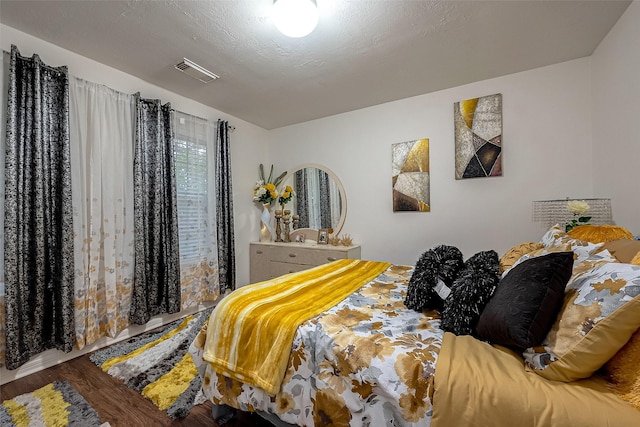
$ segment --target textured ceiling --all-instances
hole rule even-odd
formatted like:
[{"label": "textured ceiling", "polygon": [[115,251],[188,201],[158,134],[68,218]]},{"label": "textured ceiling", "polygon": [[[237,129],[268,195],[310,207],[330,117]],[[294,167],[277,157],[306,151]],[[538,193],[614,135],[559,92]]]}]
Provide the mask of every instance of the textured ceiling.
[{"label": "textured ceiling", "polygon": [[[562,1],[544,0],[482,1],[318,0],[320,21],[315,31],[305,38],[291,39],[280,34],[269,19],[271,0],[143,1],[13,1],[1,0],[0,21],[5,24],[267,129],[271,129],[365,107],[590,55],[628,6],[631,1]],[[219,80],[204,84],[174,69],[184,56],[219,75]]]}]

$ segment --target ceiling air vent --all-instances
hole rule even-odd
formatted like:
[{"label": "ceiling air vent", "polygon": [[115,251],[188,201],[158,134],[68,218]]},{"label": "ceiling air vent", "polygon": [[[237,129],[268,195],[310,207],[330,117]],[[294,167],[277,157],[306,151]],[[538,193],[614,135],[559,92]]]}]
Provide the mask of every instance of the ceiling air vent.
[{"label": "ceiling air vent", "polygon": [[183,61],[175,65],[175,68],[183,72],[188,75],[197,79],[205,83],[215,80],[219,78],[219,76],[213,73],[190,60],[186,58],[183,58]]}]

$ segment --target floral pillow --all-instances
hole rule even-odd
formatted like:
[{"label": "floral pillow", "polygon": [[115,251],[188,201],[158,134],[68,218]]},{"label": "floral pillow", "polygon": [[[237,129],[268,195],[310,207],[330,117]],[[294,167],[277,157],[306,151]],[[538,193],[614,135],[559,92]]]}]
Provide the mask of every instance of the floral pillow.
[{"label": "floral pillow", "polygon": [[[591,255],[586,259],[579,263],[575,263],[573,270],[573,275],[582,274],[586,272],[599,265],[607,263],[619,263],[619,260],[615,257],[607,250],[600,250]],[[578,258],[575,255],[574,258]]]},{"label": "floral pillow", "polygon": [[541,239],[541,243],[546,247],[550,247],[559,244],[558,240],[562,238],[567,236],[566,232],[562,230],[558,223],[552,227],[543,235]]},{"label": "floral pillow", "polygon": [[549,248],[564,245],[569,245],[570,249],[574,252],[576,256],[574,261],[574,265],[586,260],[593,254],[600,250],[604,243],[596,243],[586,242],[572,237],[562,230],[559,225],[555,225],[542,237],[541,242],[546,248]]},{"label": "floral pillow", "polygon": [[611,262],[596,262],[593,267],[573,274],[566,288],[563,307],[555,323],[540,346],[528,348],[523,354],[527,368],[548,379],[567,382],[589,377],[613,356],[629,339],[640,326],[640,266]]}]

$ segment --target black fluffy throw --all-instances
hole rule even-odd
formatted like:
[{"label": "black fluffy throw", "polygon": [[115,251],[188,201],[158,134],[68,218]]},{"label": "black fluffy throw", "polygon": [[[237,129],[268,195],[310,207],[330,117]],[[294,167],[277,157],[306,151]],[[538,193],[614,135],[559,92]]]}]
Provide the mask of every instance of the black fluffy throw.
[{"label": "black fluffy throw", "polygon": [[414,271],[409,283],[405,300],[405,306],[411,309],[418,311],[437,309],[440,310],[443,306],[443,300],[435,289],[440,281],[450,289],[454,281],[463,266],[463,256],[460,250],[456,247],[444,245],[440,245],[424,252],[421,256],[416,264]]},{"label": "black fluffy throw", "polygon": [[473,335],[477,323],[484,308],[491,298],[499,282],[499,258],[494,250],[480,252],[474,255],[465,262],[463,268],[453,283],[449,297],[445,300],[442,312],[441,328],[457,335]]}]

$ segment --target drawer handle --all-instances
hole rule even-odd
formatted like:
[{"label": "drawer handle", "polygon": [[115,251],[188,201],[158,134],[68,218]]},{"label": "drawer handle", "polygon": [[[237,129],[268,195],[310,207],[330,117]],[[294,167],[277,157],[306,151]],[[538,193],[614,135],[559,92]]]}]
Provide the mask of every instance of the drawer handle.
[{"label": "drawer handle", "polygon": [[297,255],[294,253],[290,253],[289,256],[291,258],[295,258]]},{"label": "drawer handle", "polygon": [[335,261],[338,259],[334,257],[327,257],[327,260],[330,261]]},{"label": "drawer handle", "polygon": [[264,252],[260,250],[257,250],[256,252],[257,254],[261,254]]}]

